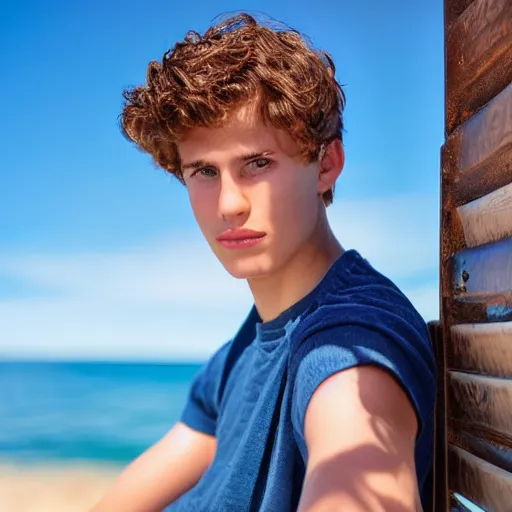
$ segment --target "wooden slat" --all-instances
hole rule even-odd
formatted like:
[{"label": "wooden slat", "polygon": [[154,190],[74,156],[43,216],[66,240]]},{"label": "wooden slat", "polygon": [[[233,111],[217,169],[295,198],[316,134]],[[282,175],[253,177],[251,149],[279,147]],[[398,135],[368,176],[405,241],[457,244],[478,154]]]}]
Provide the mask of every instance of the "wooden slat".
[{"label": "wooden slat", "polygon": [[512,321],[512,292],[505,293],[485,295],[481,297],[460,297],[453,300],[449,299],[444,301],[447,305],[447,309],[454,323],[476,323],[499,322],[505,322]]},{"label": "wooden slat", "polygon": [[[497,243],[462,251],[453,258],[451,271],[444,269],[442,276],[446,279],[447,274],[451,279],[451,285],[452,297],[444,297],[443,302],[446,308],[443,314],[454,323],[474,323],[508,321],[512,320],[512,239],[510,238]],[[445,284],[442,293],[447,293]]]},{"label": "wooden slat", "polygon": [[506,87],[512,80],[512,2],[508,0],[475,0],[464,11],[451,28],[446,29],[446,118],[445,122],[447,135]]},{"label": "wooden slat", "polygon": [[464,431],[507,447],[512,447],[512,380],[508,379],[487,377],[459,372],[449,371],[447,388],[448,394],[448,420],[449,428],[455,431]]},{"label": "wooden slat", "polygon": [[[446,314],[455,323],[472,323],[508,321],[512,320],[512,237],[499,242],[461,251],[454,256],[449,267],[445,262],[442,276],[446,281],[446,275],[450,276],[452,297],[445,297]],[[445,283],[442,292],[447,293]]]},{"label": "wooden slat", "polygon": [[502,322],[487,324],[466,324],[456,325],[451,328],[451,342],[447,349],[447,365],[449,369],[477,373],[495,377],[512,378],[512,322]]},{"label": "wooden slat", "polygon": [[449,28],[474,0],[451,0],[444,2],[444,10],[445,26]]},{"label": "wooden slat", "polygon": [[457,447],[449,446],[450,488],[488,512],[510,512],[512,503],[512,475]]},{"label": "wooden slat", "polygon": [[449,443],[458,447],[507,472],[512,473],[512,448],[488,441],[477,437],[466,432],[457,432],[451,431],[449,434]]},{"label": "wooden slat", "polygon": [[510,149],[512,142],[512,84],[509,84],[506,88],[490,101],[486,107],[465,124],[461,132],[462,141],[460,150],[459,173],[467,172],[472,167],[481,163],[495,153],[507,147]]},{"label": "wooden slat", "polygon": [[448,182],[451,199],[456,207],[484,196],[512,182],[512,84],[510,84],[476,115],[466,122],[449,137],[442,149],[443,165],[443,174]]},{"label": "wooden slat", "polygon": [[504,238],[512,236],[512,183],[481,198],[471,202],[458,208],[457,212],[463,230],[466,247],[472,247],[496,241]]},{"label": "wooden slat", "polygon": [[452,287],[454,295],[471,295],[477,297],[508,292],[512,291],[512,237],[507,239],[480,247],[467,249],[456,254],[453,260],[453,266]]}]

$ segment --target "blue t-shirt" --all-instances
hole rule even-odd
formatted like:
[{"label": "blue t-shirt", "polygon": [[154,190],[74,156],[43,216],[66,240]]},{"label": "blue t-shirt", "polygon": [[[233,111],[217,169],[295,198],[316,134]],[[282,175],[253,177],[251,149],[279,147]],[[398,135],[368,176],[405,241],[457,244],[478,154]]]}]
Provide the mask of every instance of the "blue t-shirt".
[{"label": "blue t-shirt", "polygon": [[415,452],[418,481],[425,501],[425,482],[432,466],[433,438],[433,420],[436,380],[434,357],[426,324],[408,300],[392,282],[377,271],[356,250],[348,250],[340,256],[314,290],[273,321],[262,323],[254,306],[234,338],[218,350],[195,378],[181,421],[194,429],[217,437],[217,450],[213,462],[196,485],[165,510],[172,511],[246,512],[251,511],[279,512],[297,510],[308,456],[304,436],[304,418],[309,401],[317,387],[334,373],[359,365],[375,364],[391,373],[407,393],[416,411],[419,423]]}]

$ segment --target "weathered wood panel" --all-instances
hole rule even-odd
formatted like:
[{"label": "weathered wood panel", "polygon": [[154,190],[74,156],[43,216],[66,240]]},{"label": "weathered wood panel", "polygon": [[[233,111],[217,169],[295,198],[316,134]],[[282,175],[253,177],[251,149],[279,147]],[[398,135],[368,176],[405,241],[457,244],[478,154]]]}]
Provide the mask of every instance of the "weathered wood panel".
[{"label": "weathered wood panel", "polygon": [[512,81],[512,2],[508,0],[475,0],[464,11],[453,25],[445,31],[446,65],[446,114],[445,125],[447,135],[494,97]]},{"label": "weathered wood panel", "polygon": [[512,321],[487,324],[464,324],[456,325],[451,328],[451,342],[447,350],[447,367],[452,370],[478,373],[493,377],[512,378]]},{"label": "weathered wood panel", "polygon": [[448,310],[454,323],[475,323],[498,322],[505,322],[512,321],[512,292],[495,294],[479,297],[469,297],[444,300],[445,303],[449,304]]},{"label": "weathered wood panel", "polygon": [[458,432],[450,431],[449,436],[449,443],[458,447],[484,460],[505,471],[512,472],[512,448],[507,446],[481,439],[466,432]]},{"label": "weathered wood panel", "polygon": [[512,447],[512,380],[500,378],[494,378],[477,375],[473,375],[460,372],[449,371],[447,388],[448,394],[448,427],[456,432],[463,431],[508,447]]},{"label": "weathered wood panel", "polygon": [[446,2],[445,2],[444,6],[444,10],[445,26],[449,28],[474,0],[455,0]]},{"label": "weathered wood panel", "polygon": [[443,271],[451,276],[451,288],[452,298],[447,298],[449,314],[455,323],[495,322],[512,320],[512,237],[499,242],[475,248],[467,249],[456,254],[452,261],[451,271],[446,269]]},{"label": "weathered wood panel", "polygon": [[454,295],[471,295],[477,297],[502,293],[509,293],[512,289],[512,237],[498,242],[475,248],[470,248],[456,254],[453,260],[452,290]]},{"label": "weathered wood panel", "polygon": [[512,183],[481,198],[471,202],[458,208],[457,211],[464,235],[465,243],[467,247],[473,247],[496,241],[508,237],[512,237]]},{"label": "weathered wood panel", "polygon": [[464,172],[476,165],[481,163],[499,150],[509,148],[512,143],[512,84],[510,84],[491,101],[486,107],[465,124],[461,132],[462,142],[460,156],[460,172]]},{"label": "weathered wood panel", "polygon": [[512,83],[496,97],[477,114],[467,121],[449,137],[442,149],[443,165],[443,175],[449,187],[451,199],[454,206],[459,206],[479,198],[511,183],[512,183]]},{"label": "weathered wood panel", "polygon": [[439,352],[443,355],[440,382],[445,388],[443,407],[444,421],[436,421],[436,429],[446,429],[444,433],[436,433],[436,439],[445,437],[447,453],[445,458],[448,475],[445,494],[447,503],[435,501],[435,511],[462,511],[466,509],[453,498],[453,493],[458,493],[488,511],[512,512],[512,0],[445,0],[445,141],[441,153],[441,282],[443,349]]},{"label": "weathered wood panel", "polygon": [[450,488],[462,495],[488,512],[510,512],[512,505],[512,475],[505,471],[455,446],[449,446]]}]

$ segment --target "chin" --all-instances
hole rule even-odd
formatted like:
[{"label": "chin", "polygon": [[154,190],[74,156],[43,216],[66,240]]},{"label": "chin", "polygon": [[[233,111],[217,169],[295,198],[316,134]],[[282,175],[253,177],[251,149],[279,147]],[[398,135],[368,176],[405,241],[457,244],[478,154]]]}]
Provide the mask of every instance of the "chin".
[{"label": "chin", "polygon": [[272,272],[273,268],[272,262],[268,258],[263,255],[258,255],[260,256],[241,258],[233,258],[221,260],[221,262],[228,273],[235,278],[240,279],[250,279],[262,277]]}]

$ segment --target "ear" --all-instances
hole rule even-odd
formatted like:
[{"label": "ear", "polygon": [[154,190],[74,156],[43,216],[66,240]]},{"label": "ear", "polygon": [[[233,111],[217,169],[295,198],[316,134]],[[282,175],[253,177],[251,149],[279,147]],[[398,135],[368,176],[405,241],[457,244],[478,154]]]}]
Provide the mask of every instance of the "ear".
[{"label": "ear", "polygon": [[320,154],[321,159],[319,163],[318,190],[319,195],[323,194],[334,187],[336,181],[340,175],[344,166],[345,160],[345,155],[343,145],[340,139],[335,139],[326,146],[323,156]]}]

